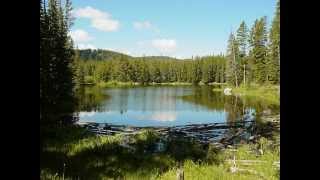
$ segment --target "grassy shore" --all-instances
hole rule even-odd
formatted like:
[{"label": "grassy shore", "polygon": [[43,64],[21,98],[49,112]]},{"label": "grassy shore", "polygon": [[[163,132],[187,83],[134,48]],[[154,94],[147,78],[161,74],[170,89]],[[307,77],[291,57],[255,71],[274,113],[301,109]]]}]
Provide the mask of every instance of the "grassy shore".
[{"label": "grassy shore", "polygon": [[[209,180],[213,179],[226,180],[234,179],[245,180],[266,179],[271,180],[279,179],[279,169],[275,166],[275,162],[280,162],[279,153],[280,155],[279,149],[265,149],[264,154],[257,156],[255,152],[256,145],[252,144],[246,144],[248,145],[243,145],[236,149],[236,152],[230,149],[225,150],[221,155],[223,159],[223,163],[217,164],[199,163],[188,160],[184,162],[184,171],[185,179],[194,179]],[[168,171],[160,176],[158,179],[170,180],[174,180],[176,176],[178,168],[173,168]],[[229,170],[233,165],[233,157],[237,158],[236,159],[236,165],[239,170],[233,173]],[[253,163],[248,163],[251,161]]]},{"label": "grassy shore", "polygon": [[238,87],[223,85],[224,86],[215,87],[214,86],[213,91],[220,92],[224,90],[224,88],[228,87],[232,88],[232,94],[243,96],[250,98],[254,98],[265,102],[271,104],[280,105],[280,86],[278,85],[265,85],[249,84],[251,85],[243,86],[243,85]]},{"label": "grassy shore", "polygon": [[[275,146],[273,142],[262,138],[257,144],[244,144],[238,147],[235,152],[233,149],[219,150],[212,146],[205,148],[201,145],[194,142],[183,139],[170,141],[166,151],[159,153],[151,153],[149,150],[159,137],[157,133],[147,130],[130,138],[129,143],[132,148],[123,147],[123,142],[128,140],[125,136],[121,135],[109,136],[97,136],[83,131],[79,128],[75,128],[74,130],[70,129],[62,133],[64,137],[62,141],[58,139],[49,142],[43,147],[41,157],[41,179],[62,179],[63,174],[66,179],[76,178],[81,175],[81,178],[106,179],[121,177],[125,179],[145,179],[174,180],[176,179],[178,168],[178,162],[183,162],[183,167],[185,179],[261,179],[279,179],[279,170],[274,167],[273,163],[280,160],[279,146]],[[237,167],[243,169],[249,169],[246,172],[238,171],[234,173],[230,172],[231,165],[229,161],[234,157],[238,160],[262,161],[259,163],[254,163],[246,166],[237,162]],[[260,148],[263,150],[263,154],[258,154]]]},{"label": "grassy shore", "polygon": [[[102,87],[128,87],[137,86],[146,85],[150,86],[155,85],[166,85],[173,86],[194,85],[193,83],[185,82],[175,82],[157,83],[152,83],[144,84],[137,82],[127,82],[113,81],[110,81],[106,82],[100,82],[96,83],[97,86]],[[225,83],[212,83],[208,84],[200,83],[197,85],[210,85],[214,86],[223,84]]]},{"label": "grassy shore", "polygon": [[233,88],[232,91],[234,94],[243,95],[249,97],[256,98],[272,104],[280,105],[280,86],[278,85],[261,85],[263,86],[255,85],[252,85],[248,86],[241,86],[237,88]]},{"label": "grassy shore", "polygon": [[147,86],[156,85],[168,85],[175,86],[188,85],[192,85],[192,83],[178,82],[162,83],[152,83],[144,84],[136,82],[122,82],[114,81],[111,81],[107,82],[100,82],[96,84],[100,87],[106,88],[104,87],[131,87],[136,86],[149,85]]}]

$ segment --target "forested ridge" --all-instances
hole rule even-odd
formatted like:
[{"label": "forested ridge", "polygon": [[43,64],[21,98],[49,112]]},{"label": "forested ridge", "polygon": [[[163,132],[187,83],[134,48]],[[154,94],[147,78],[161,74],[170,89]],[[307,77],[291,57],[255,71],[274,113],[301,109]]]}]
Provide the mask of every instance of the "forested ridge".
[{"label": "forested ridge", "polygon": [[[135,57],[121,53],[109,50],[103,49],[75,49],[75,50],[78,54],[79,59],[86,61],[87,60],[98,60],[96,61],[105,60],[120,59],[123,55],[125,58],[132,59],[138,59],[142,57]],[[146,58],[148,60],[177,60],[177,58],[175,58],[167,56],[146,56],[143,58]]]}]

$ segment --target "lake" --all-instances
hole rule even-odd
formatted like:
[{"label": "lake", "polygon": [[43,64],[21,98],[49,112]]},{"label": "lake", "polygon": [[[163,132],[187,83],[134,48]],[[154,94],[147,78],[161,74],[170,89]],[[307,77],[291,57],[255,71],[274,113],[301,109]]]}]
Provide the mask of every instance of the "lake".
[{"label": "lake", "polygon": [[80,89],[77,94],[79,101],[79,107],[78,112],[80,122],[87,122],[106,123],[118,125],[125,125],[141,127],[158,126],[175,126],[191,124],[214,123],[222,123],[246,120],[252,120],[257,117],[260,113],[270,110],[273,112],[280,108],[274,105],[266,104],[257,100],[230,95],[224,95],[223,92],[214,92],[212,86],[140,86],[130,87],[108,88],[101,88],[94,86],[87,86]]}]

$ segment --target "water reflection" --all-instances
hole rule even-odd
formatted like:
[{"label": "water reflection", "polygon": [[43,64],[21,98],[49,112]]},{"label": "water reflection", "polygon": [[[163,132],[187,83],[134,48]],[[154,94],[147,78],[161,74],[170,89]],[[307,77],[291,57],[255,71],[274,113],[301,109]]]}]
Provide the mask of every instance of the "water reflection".
[{"label": "water reflection", "polygon": [[106,93],[103,93],[103,89],[100,88],[95,86],[91,86],[93,87],[80,87],[76,93],[76,97],[78,100],[78,111],[83,112],[81,111],[89,112],[93,111],[97,111],[99,112],[104,111],[103,104],[104,102],[110,98]]},{"label": "water reflection", "polygon": [[109,88],[103,89],[96,87],[86,87],[79,91],[79,103],[80,121],[90,121],[139,126],[166,126],[202,123],[223,122],[231,123],[236,121],[249,119],[260,114],[267,109],[273,111],[279,109],[278,106],[267,104],[251,98],[246,98],[235,96],[226,96],[221,92],[213,92],[211,86],[140,86],[131,88]]},{"label": "water reflection", "polygon": [[88,117],[93,116],[97,113],[93,111],[89,112],[81,112],[79,113],[79,117],[83,117],[90,116]]},{"label": "water reflection", "polygon": [[157,112],[151,115],[146,115],[148,116],[144,115],[139,116],[136,118],[142,120],[146,120],[163,121],[175,121],[177,118],[177,113],[173,112]]}]

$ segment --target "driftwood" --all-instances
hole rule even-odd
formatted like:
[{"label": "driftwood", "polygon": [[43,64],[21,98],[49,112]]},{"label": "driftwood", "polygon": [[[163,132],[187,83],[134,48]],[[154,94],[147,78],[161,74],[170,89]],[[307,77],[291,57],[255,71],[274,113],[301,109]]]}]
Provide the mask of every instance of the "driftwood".
[{"label": "driftwood", "polygon": [[181,161],[179,164],[179,167],[177,171],[177,180],[184,180],[184,175],[183,164]]},{"label": "driftwood", "polygon": [[[249,166],[260,164],[268,163],[267,161],[255,160],[237,160],[233,159],[233,160],[228,159],[230,160],[226,160],[226,162],[232,165],[231,170],[232,172],[236,171],[236,164],[240,165]],[[271,164],[277,168],[280,168],[280,162],[278,161],[276,161]]]},{"label": "driftwood", "polygon": [[[82,122],[77,124],[84,127],[89,131],[98,135],[113,135],[117,134],[132,135],[138,134],[147,129],[153,130],[158,133],[164,138],[171,137],[181,137],[190,138],[195,140],[203,144],[220,143],[214,145],[219,148],[224,148],[225,146],[233,144],[233,140],[241,135],[248,130],[248,123],[250,123],[249,128],[253,125],[253,121],[240,121],[242,122],[224,123],[219,123],[197,124],[190,124],[181,126],[165,127],[136,127],[120,125],[116,125],[104,123]],[[231,133],[226,133],[229,129],[233,129],[237,132],[230,134]]]},{"label": "driftwood", "polygon": [[[267,161],[255,160],[235,160],[237,162],[242,163],[267,163]],[[227,160],[227,162],[231,163],[231,162],[235,161],[233,160]]]},{"label": "driftwood", "polygon": [[244,172],[250,173],[256,175],[257,175],[261,178],[263,179],[267,179],[263,173],[253,170],[249,169],[245,169],[237,167],[237,161],[238,163],[241,162],[255,162],[253,163],[260,162],[265,162],[263,161],[246,160],[236,160],[235,156],[234,155],[233,160],[227,160],[227,162],[229,162],[233,165],[230,167],[230,171],[231,173]]},{"label": "driftwood", "polygon": [[253,170],[249,169],[238,168],[234,168],[233,173],[238,172],[245,172],[250,173],[256,175],[257,175],[261,178],[263,179],[267,179],[263,173]]}]

